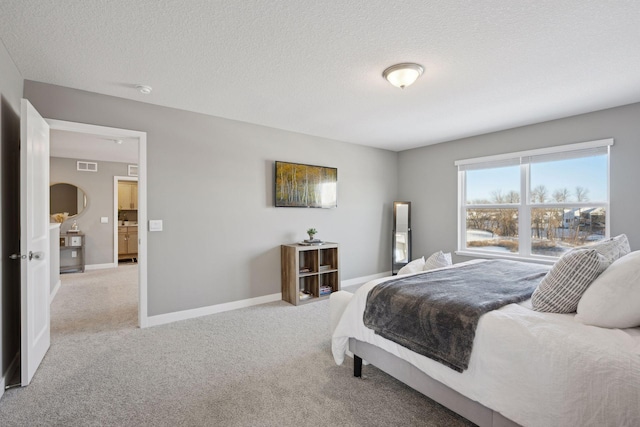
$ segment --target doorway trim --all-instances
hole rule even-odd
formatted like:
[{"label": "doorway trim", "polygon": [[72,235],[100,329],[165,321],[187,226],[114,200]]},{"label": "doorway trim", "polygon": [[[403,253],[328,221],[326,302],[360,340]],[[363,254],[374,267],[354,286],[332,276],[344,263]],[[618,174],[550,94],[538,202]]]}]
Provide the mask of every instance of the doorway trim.
[{"label": "doorway trim", "polygon": [[[140,328],[148,327],[148,316],[147,309],[148,305],[147,276],[147,163],[146,151],[147,141],[147,136],[146,132],[101,126],[53,119],[45,119],[52,130],[58,130],[107,136],[115,139],[122,138],[138,138],[138,237],[139,241],[138,264],[138,324]],[[117,246],[115,252],[114,265],[117,265]],[[117,217],[113,217],[113,221],[117,226]]]}]

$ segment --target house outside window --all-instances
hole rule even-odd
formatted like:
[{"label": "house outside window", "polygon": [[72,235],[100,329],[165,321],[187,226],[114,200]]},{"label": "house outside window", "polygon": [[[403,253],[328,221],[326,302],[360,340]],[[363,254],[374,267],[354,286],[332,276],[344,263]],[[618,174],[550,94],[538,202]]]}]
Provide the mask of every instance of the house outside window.
[{"label": "house outside window", "polygon": [[532,259],[552,262],[569,250],[609,237],[609,157],[613,138],[528,151],[455,161],[458,171],[458,253],[464,255]]}]

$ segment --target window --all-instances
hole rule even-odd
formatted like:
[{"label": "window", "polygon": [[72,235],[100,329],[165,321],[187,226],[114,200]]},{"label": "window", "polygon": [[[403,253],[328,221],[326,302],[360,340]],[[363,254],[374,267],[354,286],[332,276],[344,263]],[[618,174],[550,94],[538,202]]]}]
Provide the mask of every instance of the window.
[{"label": "window", "polygon": [[544,149],[457,161],[459,186],[459,235],[458,252],[473,255],[492,255],[498,257],[511,257],[553,260],[569,250],[609,236],[609,152],[614,140],[607,139]]}]

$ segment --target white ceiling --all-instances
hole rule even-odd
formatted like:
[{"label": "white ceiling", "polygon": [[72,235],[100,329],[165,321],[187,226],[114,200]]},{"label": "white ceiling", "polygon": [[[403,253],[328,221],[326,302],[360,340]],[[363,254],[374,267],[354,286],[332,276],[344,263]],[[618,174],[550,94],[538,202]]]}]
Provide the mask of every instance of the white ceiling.
[{"label": "white ceiling", "polygon": [[[24,78],[349,142],[399,151],[405,149],[640,101],[640,0],[561,0],[501,1],[349,0],[306,1],[298,0],[112,0],[108,1],[2,0],[0,4],[0,37]],[[414,85],[402,91],[390,85],[380,75],[391,64],[410,61],[424,65],[425,73]],[[151,95],[142,95],[133,88],[140,83],[154,87]]]},{"label": "white ceiling", "polygon": [[[126,163],[133,164],[138,164],[138,138],[117,138],[106,136],[58,130],[50,130],[50,157],[58,157],[85,160],[95,160]],[[117,139],[122,142],[120,144],[116,143]]]}]

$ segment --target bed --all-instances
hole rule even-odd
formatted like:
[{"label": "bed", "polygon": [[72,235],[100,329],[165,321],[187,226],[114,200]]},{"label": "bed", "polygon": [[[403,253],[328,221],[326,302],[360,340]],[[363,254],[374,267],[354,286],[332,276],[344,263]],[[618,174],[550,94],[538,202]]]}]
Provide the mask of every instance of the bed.
[{"label": "bed", "polygon": [[[347,354],[354,355],[354,372],[357,376],[363,359],[480,426],[503,426],[512,425],[535,426],[640,426],[640,328],[608,329],[586,325],[575,320],[575,313],[562,314],[533,311],[530,299],[486,313],[479,319],[467,370],[459,372],[384,338],[365,326],[363,320],[368,294],[375,286],[396,278],[388,277],[367,282],[353,294],[342,291],[331,297],[331,315],[333,319],[332,352],[337,365],[342,364]],[[479,264],[487,261],[474,260],[440,269],[455,269],[468,264]]]}]

